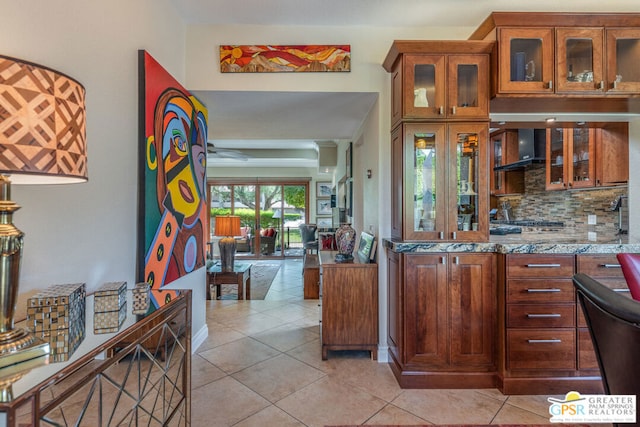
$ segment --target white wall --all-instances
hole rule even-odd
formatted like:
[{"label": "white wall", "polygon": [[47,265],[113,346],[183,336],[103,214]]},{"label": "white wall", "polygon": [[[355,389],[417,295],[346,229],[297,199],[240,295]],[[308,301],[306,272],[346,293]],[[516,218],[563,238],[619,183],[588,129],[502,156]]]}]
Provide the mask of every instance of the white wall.
[{"label": "white wall", "polygon": [[[88,291],[93,291],[104,282],[126,280],[131,288],[135,282],[137,213],[138,123],[138,49],[146,49],[179,81],[185,81],[185,48],[186,26],[175,14],[169,0],[114,0],[97,2],[82,0],[0,0],[2,23],[0,27],[0,53],[45,65],[74,77],[86,87],[88,165],[89,183],[61,186],[13,186],[12,198],[23,208],[14,215],[14,222],[25,234],[20,291],[42,289],[52,284],[86,282]],[[194,294],[193,330],[196,335],[205,327],[204,300],[205,273],[202,269],[178,282],[173,286],[193,288]]]}]

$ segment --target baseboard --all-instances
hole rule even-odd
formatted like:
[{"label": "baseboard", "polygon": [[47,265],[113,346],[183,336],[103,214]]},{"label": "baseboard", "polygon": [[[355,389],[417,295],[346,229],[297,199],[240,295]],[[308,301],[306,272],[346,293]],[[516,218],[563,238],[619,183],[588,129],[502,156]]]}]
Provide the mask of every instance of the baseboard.
[{"label": "baseboard", "polygon": [[205,324],[198,332],[194,334],[192,332],[192,354],[195,354],[196,351],[201,344],[205,341],[208,336],[208,326]]},{"label": "baseboard", "polygon": [[388,353],[388,346],[383,346],[379,345],[377,355],[378,359],[378,363],[387,363],[389,362]]}]

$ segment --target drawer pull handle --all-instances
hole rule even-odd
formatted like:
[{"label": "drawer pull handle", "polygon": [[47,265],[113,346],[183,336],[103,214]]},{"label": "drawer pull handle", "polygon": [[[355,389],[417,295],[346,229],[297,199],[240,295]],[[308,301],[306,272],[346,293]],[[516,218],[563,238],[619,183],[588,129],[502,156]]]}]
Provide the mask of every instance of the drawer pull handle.
[{"label": "drawer pull handle", "polygon": [[560,343],[563,341],[560,339],[528,339],[527,342],[530,343],[534,344],[539,343]]},{"label": "drawer pull handle", "polygon": [[600,266],[604,268],[621,268],[621,265],[619,264],[601,264]]},{"label": "drawer pull handle", "polygon": [[547,314],[527,314],[527,318],[560,318],[561,316],[561,314],[553,313],[549,313]]},{"label": "drawer pull handle", "polygon": [[561,292],[561,289],[556,288],[542,289],[536,288],[532,288],[534,289],[526,289],[526,292],[531,293],[554,293]]},{"label": "drawer pull handle", "polygon": [[630,290],[628,289],[621,288],[617,288],[612,290],[615,292],[626,293],[630,293]]},{"label": "drawer pull handle", "polygon": [[561,267],[561,264],[526,264],[526,267],[529,268],[557,268]]}]

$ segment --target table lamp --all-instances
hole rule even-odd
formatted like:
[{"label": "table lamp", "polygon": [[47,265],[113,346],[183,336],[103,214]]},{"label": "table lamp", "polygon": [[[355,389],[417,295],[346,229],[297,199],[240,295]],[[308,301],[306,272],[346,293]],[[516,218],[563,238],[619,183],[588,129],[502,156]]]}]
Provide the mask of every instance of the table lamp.
[{"label": "table lamp", "polygon": [[221,262],[221,272],[230,272],[234,271],[234,260],[236,248],[236,239],[232,236],[237,236],[241,234],[240,227],[240,217],[231,215],[227,216],[215,216],[215,235],[222,237],[219,242],[219,247]]},{"label": "table lamp", "polygon": [[11,184],[47,184],[83,182],[87,180],[87,170],[85,124],[85,88],[75,80],[49,68],[17,59],[0,55],[0,368],[49,354],[49,344],[33,336],[28,330],[14,327],[14,315],[19,286],[19,276],[24,234],[12,224],[13,213],[21,207],[11,200]]}]

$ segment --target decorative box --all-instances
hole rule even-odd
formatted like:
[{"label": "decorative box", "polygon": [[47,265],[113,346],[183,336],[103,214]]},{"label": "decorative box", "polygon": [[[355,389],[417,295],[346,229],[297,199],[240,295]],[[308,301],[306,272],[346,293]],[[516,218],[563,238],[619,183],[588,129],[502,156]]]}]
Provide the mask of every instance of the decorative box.
[{"label": "decorative box", "polygon": [[102,285],[94,294],[94,333],[99,334],[117,332],[122,325],[126,317],[126,282],[110,282]]},{"label": "decorative box", "polygon": [[85,308],[86,292],[86,287],[84,283],[66,284],[54,285],[40,292],[28,299],[27,308],[27,327],[38,337],[49,342],[51,351],[49,361],[54,362],[60,362],[68,360],[83,340],[85,336],[85,320],[86,312]]},{"label": "decorative box", "polygon": [[136,284],[133,290],[133,306],[132,313],[138,315],[143,315],[147,313],[149,308],[150,298],[149,294],[150,288],[149,284],[145,282],[141,282]]}]

